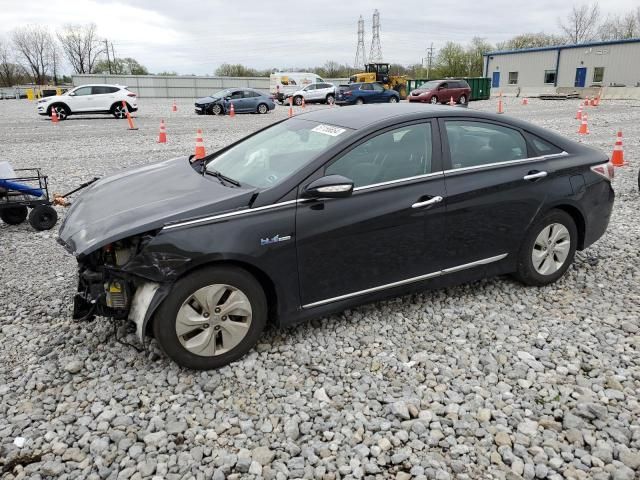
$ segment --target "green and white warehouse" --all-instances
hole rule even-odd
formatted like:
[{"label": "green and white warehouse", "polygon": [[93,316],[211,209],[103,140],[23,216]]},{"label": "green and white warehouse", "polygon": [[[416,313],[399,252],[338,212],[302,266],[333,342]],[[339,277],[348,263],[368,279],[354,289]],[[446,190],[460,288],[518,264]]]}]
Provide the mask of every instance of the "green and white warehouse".
[{"label": "green and white warehouse", "polygon": [[640,87],[640,38],[614,41],[607,41],[516,50],[490,52],[484,56],[484,76],[491,78],[492,92],[502,91],[506,94],[513,93],[530,94],[551,93],[561,89],[580,89],[592,87],[605,87],[609,90],[618,90],[625,87]]}]

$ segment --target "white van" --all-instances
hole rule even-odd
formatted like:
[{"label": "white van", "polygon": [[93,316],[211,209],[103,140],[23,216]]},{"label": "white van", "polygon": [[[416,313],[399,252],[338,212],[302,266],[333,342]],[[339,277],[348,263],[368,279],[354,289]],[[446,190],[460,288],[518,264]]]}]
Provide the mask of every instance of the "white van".
[{"label": "white van", "polygon": [[305,72],[278,72],[270,74],[270,92],[278,101],[283,102],[288,96],[310,84],[317,83],[323,83],[324,81],[321,77],[313,73]]}]

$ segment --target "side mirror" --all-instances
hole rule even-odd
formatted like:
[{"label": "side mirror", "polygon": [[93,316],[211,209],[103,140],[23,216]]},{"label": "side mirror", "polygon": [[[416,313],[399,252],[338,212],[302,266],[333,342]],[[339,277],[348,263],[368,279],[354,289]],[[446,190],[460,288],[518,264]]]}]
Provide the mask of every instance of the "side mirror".
[{"label": "side mirror", "polygon": [[75,92],[71,92],[67,94],[70,96],[75,96],[76,95]]},{"label": "side mirror", "polygon": [[350,196],[352,194],[354,186],[353,181],[340,175],[329,175],[318,179],[306,186],[302,194],[303,198],[342,198]]}]

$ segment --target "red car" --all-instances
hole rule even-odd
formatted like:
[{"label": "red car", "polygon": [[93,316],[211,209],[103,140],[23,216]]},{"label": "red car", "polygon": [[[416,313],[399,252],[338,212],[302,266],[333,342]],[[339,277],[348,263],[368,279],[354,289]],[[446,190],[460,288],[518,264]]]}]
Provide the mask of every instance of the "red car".
[{"label": "red car", "polygon": [[433,80],[425,83],[411,92],[408,98],[409,102],[426,102],[434,104],[450,102],[451,98],[457,103],[464,104],[468,102],[471,92],[471,88],[465,80]]}]

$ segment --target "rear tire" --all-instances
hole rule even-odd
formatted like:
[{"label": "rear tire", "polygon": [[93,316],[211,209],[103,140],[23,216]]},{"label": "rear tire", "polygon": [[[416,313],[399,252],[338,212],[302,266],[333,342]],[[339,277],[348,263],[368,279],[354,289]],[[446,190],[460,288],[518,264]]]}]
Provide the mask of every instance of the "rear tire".
[{"label": "rear tire", "polygon": [[48,205],[39,205],[31,210],[29,217],[29,222],[33,228],[39,231],[49,230],[54,227],[57,222],[57,218],[58,218],[56,210],[52,207]]},{"label": "rear tire", "polygon": [[357,98],[355,104],[358,105],[363,105],[365,103],[363,99],[361,98]]},{"label": "rear tire", "polygon": [[437,96],[432,96],[430,100],[430,103],[433,104],[437,104],[439,103],[438,98]]},{"label": "rear tire", "polygon": [[20,206],[16,207],[13,207],[0,210],[0,218],[4,223],[12,225],[16,225],[20,224],[24,222],[28,215],[28,210],[26,206]]},{"label": "rear tire", "polygon": [[331,105],[333,105],[335,102],[335,96],[331,94],[326,96],[326,104]]},{"label": "rear tire", "polygon": [[[169,357],[183,367],[199,370],[217,369],[243,357],[257,342],[267,322],[267,302],[263,289],[255,278],[245,270],[233,267],[222,266],[205,268],[196,271],[177,281],[168,296],[160,306],[154,318],[153,327],[155,337]],[[231,296],[226,293],[219,297],[208,293],[219,291],[220,287],[237,295],[235,300],[229,303],[239,303],[238,309],[248,311],[248,315],[231,308],[235,313],[218,319],[216,314],[223,315],[227,301]],[[245,326],[242,332],[245,336],[237,336],[238,324]],[[230,348],[225,347],[228,338]],[[183,332],[179,338],[178,328]],[[199,302],[204,298],[207,302]],[[195,309],[200,307],[200,313]]]},{"label": "rear tire", "polygon": [[[577,228],[572,217],[564,211],[555,209],[546,213],[531,226],[520,249],[515,277],[524,284],[535,286],[543,286],[557,281],[566,271],[573,261],[577,245],[578,235]],[[544,269],[548,269],[548,273],[544,273]],[[534,256],[537,260],[534,263]]]},{"label": "rear tire", "polygon": [[302,96],[297,96],[295,97],[294,98],[294,104],[297,106],[301,106],[302,104]]},{"label": "rear tire", "polygon": [[[124,108],[121,103],[116,103],[112,105],[111,109],[110,109],[113,116],[117,119],[125,119],[126,117],[126,112]],[[127,106],[127,110],[129,108],[128,104]]]},{"label": "rear tire", "polygon": [[258,105],[257,109],[257,113],[262,114],[267,114],[269,111],[269,109],[267,105],[263,103],[262,103]]}]

